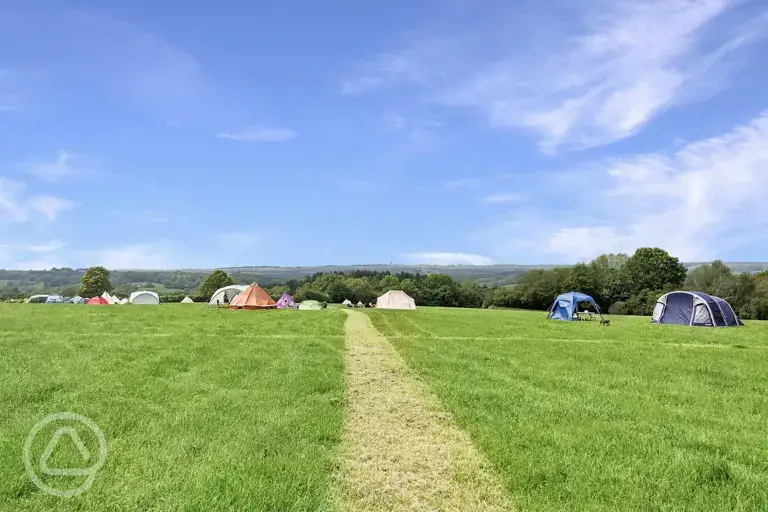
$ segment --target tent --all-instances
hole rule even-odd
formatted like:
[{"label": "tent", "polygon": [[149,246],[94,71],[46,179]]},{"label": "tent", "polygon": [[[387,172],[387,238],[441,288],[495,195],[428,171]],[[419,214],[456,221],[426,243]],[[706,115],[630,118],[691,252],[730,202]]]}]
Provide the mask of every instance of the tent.
[{"label": "tent", "polygon": [[654,307],[652,322],[658,324],[672,324],[696,326],[717,327],[744,326],[729,303],[723,299],[700,292],[690,291],[674,291],[661,296]]},{"label": "tent", "polygon": [[285,292],[277,302],[276,304],[277,308],[282,309],[289,308],[294,309],[297,307],[296,304],[291,296],[288,292]]},{"label": "tent", "polygon": [[150,305],[159,305],[160,303],[159,297],[157,293],[153,291],[136,291],[132,292],[128,300],[131,304]]},{"label": "tent", "polygon": [[190,303],[194,303],[194,301],[188,296],[187,296],[180,302],[186,304]]},{"label": "tent", "polygon": [[321,304],[315,300],[305,300],[299,304],[298,309],[301,310],[321,310],[322,308]]},{"label": "tent", "polygon": [[101,295],[102,298],[106,300],[108,304],[114,304],[115,302],[113,297],[106,291]]},{"label": "tent", "polygon": [[363,302],[362,301],[358,301],[358,304],[357,302],[356,307],[361,308],[365,307],[364,306]]},{"label": "tent", "polygon": [[249,287],[245,285],[231,285],[217,289],[212,296],[208,304],[215,305],[229,303],[239,294]]},{"label": "tent", "polygon": [[120,299],[117,303],[123,305],[123,304],[127,304],[129,303],[129,299],[127,298],[122,298],[124,299]]},{"label": "tent", "polygon": [[29,298],[27,302],[30,303],[45,303],[48,297],[48,295],[34,295]]},{"label": "tent", "polygon": [[74,304],[83,304],[86,302],[85,299],[79,296],[75,296],[70,299],[70,302]]},{"label": "tent", "polygon": [[63,296],[59,295],[50,295],[46,298],[45,303],[49,304],[52,303],[63,303],[65,302]]},{"label": "tent", "polygon": [[256,283],[254,282],[231,301],[229,305],[229,309],[263,309],[274,308],[276,307],[276,303],[268,293]]},{"label": "tent", "polygon": [[353,304],[349,299],[345,299],[341,304],[347,307],[352,307],[353,305]]},{"label": "tent", "polygon": [[575,319],[575,314],[580,303],[589,303],[594,307],[601,319],[603,318],[600,310],[596,302],[591,296],[573,291],[559,295],[555,300],[548,310],[548,319],[555,320],[571,321]]},{"label": "tent", "polygon": [[416,309],[416,305],[414,299],[409,296],[402,290],[391,290],[376,299],[376,309]]},{"label": "tent", "polygon": [[99,296],[98,297],[94,297],[89,300],[88,300],[87,304],[90,305],[107,305],[111,304],[103,297]]}]

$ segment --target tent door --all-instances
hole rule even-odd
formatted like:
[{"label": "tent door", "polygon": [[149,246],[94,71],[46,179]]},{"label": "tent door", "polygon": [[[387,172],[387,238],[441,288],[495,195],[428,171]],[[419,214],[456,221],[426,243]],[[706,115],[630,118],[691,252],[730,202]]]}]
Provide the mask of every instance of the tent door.
[{"label": "tent door", "polygon": [[712,326],[713,322],[712,317],[706,304],[697,304],[694,308],[693,314],[692,321],[691,325],[700,326]]}]

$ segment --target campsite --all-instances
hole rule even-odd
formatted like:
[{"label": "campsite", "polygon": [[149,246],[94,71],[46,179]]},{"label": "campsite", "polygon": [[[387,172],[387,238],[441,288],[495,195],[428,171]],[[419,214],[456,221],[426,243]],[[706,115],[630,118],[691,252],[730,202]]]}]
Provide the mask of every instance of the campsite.
[{"label": "campsite", "polygon": [[[4,510],[47,510],[58,505],[86,510],[135,510],[162,499],[169,509],[188,509],[225,498],[229,510],[326,510],[351,499],[338,482],[348,478],[355,493],[366,492],[344,454],[348,446],[345,403],[361,390],[345,379],[345,325],[353,314],[369,319],[368,329],[378,331],[435,398],[438,409],[419,419],[466,432],[476,451],[494,470],[493,479],[472,483],[489,501],[487,510],[503,510],[507,499],[521,509],[610,509],[643,508],[652,501],[673,509],[756,509],[765,504],[768,482],[766,400],[768,393],[768,323],[747,321],[745,327],[723,329],[653,325],[648,317],[612,317],[614,323],[547,321],[544,312],[439,308],[406,310],[332,308],[310,311],[283,309],[247,311],[201,305],[168,304],[157,307],[0,304],[4,353],[0,359],[1,401],[16,412],[1,422],[0,507]],[[36,491],[19,466],[19,444],[40,415],[52,409],[75,410],[95,420],[106,434],[110,445],[108,463],[87,493],[68,502]],[[399,427],[391,420],[377,426],[375,414],[361,436]],[[437,503],[440,499],[418,482],[406,492],[422,492]],[[389,374],[384,391],[397,384]],[[465,489],[464,479],[451,483]]]},{"label": "campsite", "polygon": [[[81,284],[33,294],[22,302],[0,304],[2,356],[0,360],[0,400],[14,412],[0,423],[0,510],[137,510],[162,501],[169,510],[194,509],[221,502],[221,510],[597,510],[644,509],[651,503],[671,509],[719,510],[758,509],[768,504],[768,376],[768,322],[762,321],[761,294],[768,273],[740,274],[718,261],[689,270],[665,251],[640,249],[616,266],[599,257],[588,265],[528,271],[511,286],[490,287],[453,280],[449,275],[360,271],[319,273],[281,283],[236,282],[229,273],[217,269],[200,278],[197,285],[170,295],[148,281],[115,289],[108,269],[94,266],[80,273]],[[54,450],[28,431],[40,418],[57,411],[72,411],[93,421],[102,430],[108,455],[86,492],[70,500],[50,495],[27,475]],[[77,486],[80,476],[58,472],[55,468],[77,467],[86,456],[74,450],[56,452],[54,472],[43,476],[49,486]],[[39,458],[21,463],[20,447]],[[660,258],[667,262],[665,275],[655,268]],[[41,431],[59,440],[52,424]],[[616,314],[631,307],[641,315]],[[741,288],[754,290],[753,295],[733,293]],[[597,284],[617,281],[615,289]],[[529,309],[495,306],[510,303]]]}]

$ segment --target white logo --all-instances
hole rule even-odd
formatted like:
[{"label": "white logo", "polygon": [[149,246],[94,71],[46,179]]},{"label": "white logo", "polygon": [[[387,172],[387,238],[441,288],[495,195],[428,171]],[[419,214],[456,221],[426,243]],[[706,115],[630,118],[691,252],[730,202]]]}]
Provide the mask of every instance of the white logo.
[{"label": "white logo", "polygon": [[[27,437],[24,447],[24,461],[26,472],[34,484],[44,492],[61,497],[71,497],[76,496],[87,490],[92,485],[97,473],[105,463],[107,454],[107,447],[106,440],[102,432],[94,422],[88,418],[72,412],[61,412],[46,416],[31,429]],[[90,429],[98,440],[99,446],[98,460],[88,468],[57,468],[49,466],[49,459],[63,436],[68,436],[74,444],[85,463],[93,458],[74,427],[77,422],[84,425]],[[53,422],[67,420],[70,425],[58,427],[48,443],[38,462],[38,470],[44,475],[53,476],[88,477],[78,488],[61,490],[44,483],[35,470],[32,459],[32,445],[35,438],[41,430]]]}]

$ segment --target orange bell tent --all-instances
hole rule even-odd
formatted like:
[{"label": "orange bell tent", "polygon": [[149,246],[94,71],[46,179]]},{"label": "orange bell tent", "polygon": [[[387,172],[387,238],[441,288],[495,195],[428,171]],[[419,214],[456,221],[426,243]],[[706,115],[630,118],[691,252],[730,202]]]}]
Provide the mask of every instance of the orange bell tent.
[{"label": "orange bell tent", "polygon": [[240,293],[230,302],[229,307],[231,309],[261,309],[274,308],[276,307],[276,303],[266,291],[254,282],[250,286]]},{"label": "orange bell tent", "polygon": [[90,299],[86,304],[89,305],[108,305],[109,303],[106,299],[100,296],[98,296]]}]

